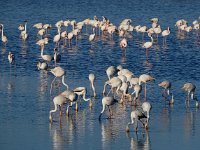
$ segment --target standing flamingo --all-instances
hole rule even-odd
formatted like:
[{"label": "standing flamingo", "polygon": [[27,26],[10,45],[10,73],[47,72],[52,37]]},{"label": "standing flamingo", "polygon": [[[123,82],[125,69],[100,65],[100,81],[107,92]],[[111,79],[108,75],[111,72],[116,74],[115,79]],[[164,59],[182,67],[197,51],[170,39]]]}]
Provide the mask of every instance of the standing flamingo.
[{"label": "standing flamingo", "polygon": [[2,38],[1,39],[4,45],[6,45],[7,41],[8,42],[7,38],[4,34],[4,25],[2,24],[0,24],[2,28]]},{"label": "standing flamingo", "polygon": [[166,39],[167,37],[170,33],[170,28],[168,27],[166,31],[165,29],[162,33],[163,39],[163,45],[166,45]]},{"label": "standing flamingo", "polygon": [[89,35],[89,40],[90,42],[94,40],[95,38],[95,28],[93,28],[93,33]]},{"label": "standing flamingo", "polygon": [[141,46],[144,48],[146,48],[146,59],[148,63],[148,49],[152,47],[153,43],[153,39],[152,35],[148,33],[148,35],[151,39],[151,42],[146,42]]},{"label": "standing flamingo", "polygon": [[148,81],[155,80],[155,78],[151,77],[151,76],[146,74],[142,74],[141,76],[140,74],[139,80],[139,84],[140,86],[142,82],[145,83],[144,93],[145,97],[145,101],[146,99],[146,95],[147,91],[146,84]]},{"label": "standing flamingo", "polygon": [[48,62],[51,62],[53,59],[53,57],[49,55],[44,55],[44,45],[41,50],[41,55],[42,59]]},{"label": "standing flamingo", "polygon": [[54,48],[54,59],[55,65],[56,67],[56,63],[59,62],[60,62],[61,58],[61,56],[58,51],[58,48]]}]

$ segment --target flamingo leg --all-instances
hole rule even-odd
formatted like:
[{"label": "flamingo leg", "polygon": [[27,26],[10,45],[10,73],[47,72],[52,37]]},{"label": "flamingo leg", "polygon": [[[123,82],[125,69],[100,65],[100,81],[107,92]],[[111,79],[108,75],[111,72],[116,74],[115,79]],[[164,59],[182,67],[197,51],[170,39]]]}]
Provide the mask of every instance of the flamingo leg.
[{"label": "flamingo leg", "polygon": [[55,82],[56,77],[55,77],[52,82],[51,85],[50,92],[50,96],[51,94],[51,93],[54,80]]},{"label": "flamingo leg", "polygon": [[146,87],[146,83],[145,82],[145,87],[144,91],[145,97],[145,102],[146,100],[146,95],[147,91]]}]

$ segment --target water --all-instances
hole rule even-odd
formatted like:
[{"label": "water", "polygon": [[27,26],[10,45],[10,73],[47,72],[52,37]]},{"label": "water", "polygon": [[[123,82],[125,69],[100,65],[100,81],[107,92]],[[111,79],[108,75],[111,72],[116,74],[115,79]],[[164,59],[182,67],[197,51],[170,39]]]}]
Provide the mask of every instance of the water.
[{"label": "water", "polygon": [[[200,87],[199,83],[200,75],[199,62],[200,58],[199,49],[199,42],[195,37],[193,32],[182,38],[177,35],[174,25],[177,20],[182,18],[186,20],[190,23],[199,17],[198,10],[200,2],[196,0],[192,2],[186,0],[176,1],[165,0],[157,1],[153,0],[149,1],[121,1],[117,0],[112,2],[104,0],[100,1],[65,1],[57,0],[51,1],[45,0],[40,2],[23,0],[19,1],[10,0],[6,2],[0,1],[0,22],[4,24],[5,28],[4,32],[8,39],[8,43],[5,48],[1,43],[0,65],[0,149],[53,149],[57,150],[64,149],[175,149],[194,149],[199,145],[200,123],[199,110],[195,108],[195,104],[192,100],[190,108],[186,109],[184,104],[185,94],[181,89],[182,85],[187,82],[192,82],[197,86],[196,96],[199,97],[199,92]],[[145,64],[146,57],[145,51],[141,46],[141,34],[133,33],[133,37],[128,38],[129,43],[125,53],[119,46],[119,39],[116,34],[111,41],[108,36],[106,39],[97,39],[95,42],[89,43],[87,35],[81,35],[80,40],[76,46],[75,39],[72,44],[73,48],[61,49],[62,61],[58,64],[66,70],[66,80],[69,86],[73,88],[80,86],[84,86],[89,90],[89,84],[88,77],[89,73],[94,73],[96,77],[95,85],[97,93],[97,97],[93,102],[93,108],[89,110],[88,103],[83,103],[77,114],[73,109],[69,118],[64,115],[59,119],[59,113],[53,114],[54,121],[51,125],[48,120],[49,111],[53,108],[52,98],[59,92],[59,88],[54,88],[52,97],[49,93],[50,84],[53,79],[53,74],[37,70],[36,65],[40,57],[40,48],[36,44],[36,35],[37,31],[32,26],[38,22],[54,24],[59,20],[64,19],[74,19],[78,22],[88,18],[92,18],[95,14],[100,20],[102,15],[107,16],[113,24],[118,26],[121,21],[126,18],[131,18],[133,26],[140,25],[146,25],[150,27],[149,18],[158,17],[162,29],[171,28],[171,33],[167,40],[167,46],[163,47],[162,42],[162,38],[160,36],[158,44],[153,46],[149,51],[149,60],[150,66]],[[126,124],[130,121],[130,113],[134,107],[118,105],[112,107],[114,115],[112,120],[106,119],[108,112],[103,114],[101,123],[97,120],[101,109],[101,104],[103,85],[107,78],[105,70],[108,66],[112,65],[116,66],[121,64],[124,67],[129,69],[137,76],[143,73],[147,73],[156,78],[156,81],[148,84],[148,101],[150,101],[153,107],[150,116],[150,129],[146,133],[140,125],[137,135],[132,127],[129,135],[125,131]],[[164,104],[163,98],[161,95],[162,90],[156,85],[166,79],[172,81],[173,92],[175,99],[175,103],[173,107]],[[24,20],[28,20],[28,26],[29,40],[25,43],[20,42],[18,27]],[[54,27],[50,32],[51,35],[49,43],[45,48],[45,53],[53,55],[53,36],[56,32]],[[15,54],[16,64],[10,66],[7,60],[7,55],[10,50]],[[144,41],[150,40],[145,34]],[[54,67],[52,62],[49,67]],[[65,89],[62,86],[61,91]]]}]

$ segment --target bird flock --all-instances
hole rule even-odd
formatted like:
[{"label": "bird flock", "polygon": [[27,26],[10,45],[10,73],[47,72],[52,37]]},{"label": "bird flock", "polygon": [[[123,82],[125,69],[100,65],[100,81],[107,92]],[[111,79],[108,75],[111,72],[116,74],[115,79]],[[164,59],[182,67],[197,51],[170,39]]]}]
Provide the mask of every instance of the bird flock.
[{"label": "bird flock", "polygon": [[[92,43],[99,36],[109,36],[111,40],[115,34],[119,37],[119,46],[124,50],[129,44],[129,36],[135,34],[142,34],[142,48],[146,49],[146,60],[148,64],[148,57],[149,49],[157,42],[159,37],[163,37],[163,45],[167,45],[167,38],[170,34],[170,26],[163,30],[160,25],[158,18],[154,18],[150,19],[151,27],[139,25],[133,26],[131,19],[125,19],[117,26],[110,22],[110,20],[103,15],[101,21],[95,15],[93,19],[88,19],[78,22],[75,20],[61,20],[55,23],[55,25],[39,23],[33,25],[37,33],[37,40],[36,44],[40,47],[40,54],[42,61],[38,61],[37,66],[38,70],[45,70],[52,73],[55,76],[51,83],[50,94],[51,96],[54,82],[58,78],[62,78],[62,83],[66,88],[65,90],[57,94],[53,99],[54,109],[49,111],[49,121],[53,123],[53,114],[60,109],[60,115],[62,115],[63,106],[66,104],[66,114],[69,115],[69,110],[74,105],[77,112],[78,110],[81,99],[90,102],[88,106],[92,107],[92,98],[94,98],[98,95],[96,92],[94,83],[96,79],[95,74],[91,73],[87,76],[90,82],[90,86],[93,93],[88,99],[87,97],[87,88],[78,86],[74,89],[70,89],[70,87],[65,81],[65,70],[56,64],[61,61],[60,48],[72,47],[72,39],[77,43],[79,39],[79,35],[84,34],[83,32],[88,35],[88,41]],[[102,92],[102,110],[99,114],[98,120],[101,120],[102,116],[108,106],[110,119],[113,115],[110,106],[123,104],[124,105],[134,105],[135,109],[130,114],[130,118],[131,122],[127,123],[126,130],[128,133],[130,130],[130,125],[135,124],[135,131],[138,131],[138,122],[140,121],[144,128],[147,130],[149,126],[150,112],[152,107],[147,98],[148,83],[152,82],[157,79],[148,74],[142,74],[138,77],[135,76],[132,71],[119,65],[120,66],[109,66],[105,71],[108,78],[104,85]],[[187,21],[183,19],[176,21],[175,26],[179,34],[184,35],[194,30],[197,37],[198,34],[200,23],[198,19],[192,22],[192,25],[188,25]],[[198,100],[195,94],[196,86],[192,83],[188,82],[183,85],[182,88],[187,94],[185,102],[186,107],[190,107],[190,101],[195,99],[197,108],[199,107]],[[166,103],[168,100],[169,105],[174,105],[174,96],[171,90],[171,81],[165,80],[158,84],[159,87],[163,88],[163,93],[161,94],[165,99]],[[29,36],[27,28],[28,21],[24,21],[24,23],[19,25],[18,29],[20,32],[20,37],[22,41],[27,41]],[[49,42],[49,38],[53,39],[54,45],[54,55],[52,56],[45,53],[45,47]],[[9,43],[4,31],[4,25],[0,23],[1,29],[1,39],[4,46]],[[8,60],[10,64],[13,64],[15,59],[14,54],[10,51],[8,55]],[[49,33],[51,29],[56,29],[56,34],[53,38],[51,37]],[[144,100],[141,104],[141,97],[142,89],[144,89]],[[149,41],[144,41],[145,34],[149,37]],[[54,61],[54,65],[52,69],[50,66],[50,62]],[[88,31],[92,29],[92,34]]]}]

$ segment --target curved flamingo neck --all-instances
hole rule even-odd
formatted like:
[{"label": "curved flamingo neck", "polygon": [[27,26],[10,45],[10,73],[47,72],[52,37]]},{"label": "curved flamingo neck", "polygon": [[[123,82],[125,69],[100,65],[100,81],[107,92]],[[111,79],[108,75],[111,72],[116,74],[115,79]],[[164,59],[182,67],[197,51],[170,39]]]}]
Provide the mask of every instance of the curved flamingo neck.
[{"label": "curved flamingo neck", "polygon": [[65,87],[66,85],[67,91],[69,87],[68,86],[65,82],[64,79],[64,74],[62,77],[62,82]]},{"label": "curved flamingo neck", "polygon": [[3,35],[4,30],[3,32],[4,28],[2,24],[2,41],[3,39],[4,33]]}]

